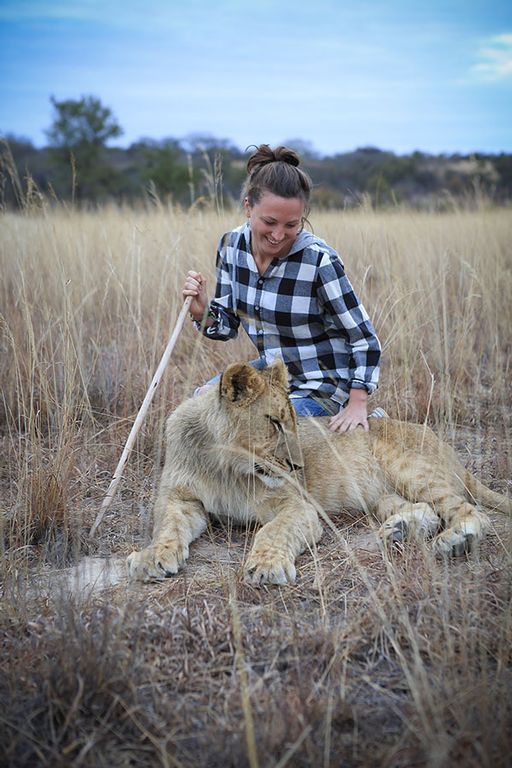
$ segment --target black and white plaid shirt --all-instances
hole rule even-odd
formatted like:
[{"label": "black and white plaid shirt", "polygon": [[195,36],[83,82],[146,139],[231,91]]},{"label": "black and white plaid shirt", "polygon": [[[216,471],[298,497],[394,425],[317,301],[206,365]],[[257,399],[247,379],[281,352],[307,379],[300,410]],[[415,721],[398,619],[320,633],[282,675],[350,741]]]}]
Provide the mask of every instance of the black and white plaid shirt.
[{"label": "black and white plaid shirt", "polygon": [[274,259],[264,274],[260,275],[252,255],[250,242],[251,230],[248,222],[221,237],[217,254],[217,283],[215,297],[211,302],[209,315],[214,323],[202,331],[210,339],[227,340],[235,337],[241,324],[258,350],[260,358],[268,364],[278,357],[284,360],[290,375],[290,391],[330,398],[339,403],[345,403],[351,388],[366,388],[370,393],[377,387],[379,374],[380,344],[366,311],[355,294],[338,254],[321,239],[306,230],[298,235],[287,257]]}]

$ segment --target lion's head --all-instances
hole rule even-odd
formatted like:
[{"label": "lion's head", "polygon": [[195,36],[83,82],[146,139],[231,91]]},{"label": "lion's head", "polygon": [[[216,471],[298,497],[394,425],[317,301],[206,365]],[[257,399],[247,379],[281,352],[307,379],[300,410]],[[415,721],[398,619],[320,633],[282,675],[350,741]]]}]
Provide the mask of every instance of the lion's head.
[{"label": "lion's head", "polygon": [[288,374],[283,361],[276,361],[260,372],[248,363],[233,363],[226,369],[221,378],[219,388],[222,407],[228,415],[230,434],[230,445],[236,446],[240,467],[248,474],[254,474],[270,487],[282,484],[285,474],[302,469],[302,457],[297,436],[297,424],[295,412],[288,398]]}]

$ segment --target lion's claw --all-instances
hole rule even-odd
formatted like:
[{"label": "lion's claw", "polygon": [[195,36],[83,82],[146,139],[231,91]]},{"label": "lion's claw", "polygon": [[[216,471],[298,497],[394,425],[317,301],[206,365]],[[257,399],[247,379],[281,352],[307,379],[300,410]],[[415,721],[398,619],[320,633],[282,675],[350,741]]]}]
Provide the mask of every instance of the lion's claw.
[{"label": "lion's claw", "polygon": [[165,547],[161,545],[151,545],[139,552],[132,552],[127,559],[128,572],[130,580],[151,581],[160,581],[171,576],[176,575],[188,556],[188,549],[176,547]]},{"label": "lion's claw", "polygon": [[244,578],[247,583],[257,586],[265,584],[285,585],[294,582],[296,577],[296,570],[293,561],[279,557],[273,558],[267,554],[267,556],[260,559],[256,556],[251,556],[247,562],[244,569]]},{"label": "lion's claw", "polygon": [[391,531],[389,538],[390,538],[393,544],[401,544],[407,539],[407,535],[408,527],[405,521],[401,521],[395,525]]},{"label": "lion's claw", "polygon": [[434,550],[437,554],[454,557],[459,557],[468,554],[474,550],[478,538],[472,533],[465,531],[461,528],[448,528],[436,537],[433,544]]}]

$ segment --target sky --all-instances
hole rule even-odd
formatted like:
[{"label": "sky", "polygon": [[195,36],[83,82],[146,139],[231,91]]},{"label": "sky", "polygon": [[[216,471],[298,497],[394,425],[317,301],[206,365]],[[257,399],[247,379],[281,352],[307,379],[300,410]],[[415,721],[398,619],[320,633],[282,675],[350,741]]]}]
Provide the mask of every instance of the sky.
[{"label": "sky", "polygon": [[369,145],[403,154],[417,150],[430,153],[512,152],[512,1],[490,0],[246,0],[6,0],[0,0],[0,136],[24,137],[43,147],[54,115],[50,97],[62,100],[94,95],[113,111],[124,133],[110,145],[125,147],[140,139],[183,139],[195,133],[229,141],[240,149],[265,142],[274,145],[300,139],[321,155],[333,155]]}]

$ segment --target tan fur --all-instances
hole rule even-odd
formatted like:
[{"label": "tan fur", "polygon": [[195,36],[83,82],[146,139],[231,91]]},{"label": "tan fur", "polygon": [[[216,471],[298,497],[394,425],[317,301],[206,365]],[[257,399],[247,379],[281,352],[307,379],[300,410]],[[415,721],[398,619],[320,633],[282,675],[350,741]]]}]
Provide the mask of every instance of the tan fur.
[{"label": "tan fur", "polygon": [[190,543],[205,530],[208,514],[232,519],[240,523],[256,522],[261,524],[244,567],[246,579],[254,584],[294,582],[296,555],[319,540],[322,531],[317,508],[329,513],[344,508],[374,514],[381,524],[380,535],[385,542],[399,542],[407,537],[435,535],[433,546],[438,553],[458,555],[471,550],[489,523],[487,515],[475,506],[477,502],[511,514],[511,502],[486,488],[463,468],[452,449],[425,427],[384,418],[372,419],[369,433],[359,429],[349,433],[331,433],[327,427],[328,418],[297,418],[287,396],[287,375],[284,365],[278,361],[260,373],[246,363],[235,363],[226,369],[219,386],[181,404],[168,419],[166,431],[166,459],[155,507],[153,539],[149,546],[128,556],[129,577],[144,580],[160,579],[176,573],[188,557]]}]

